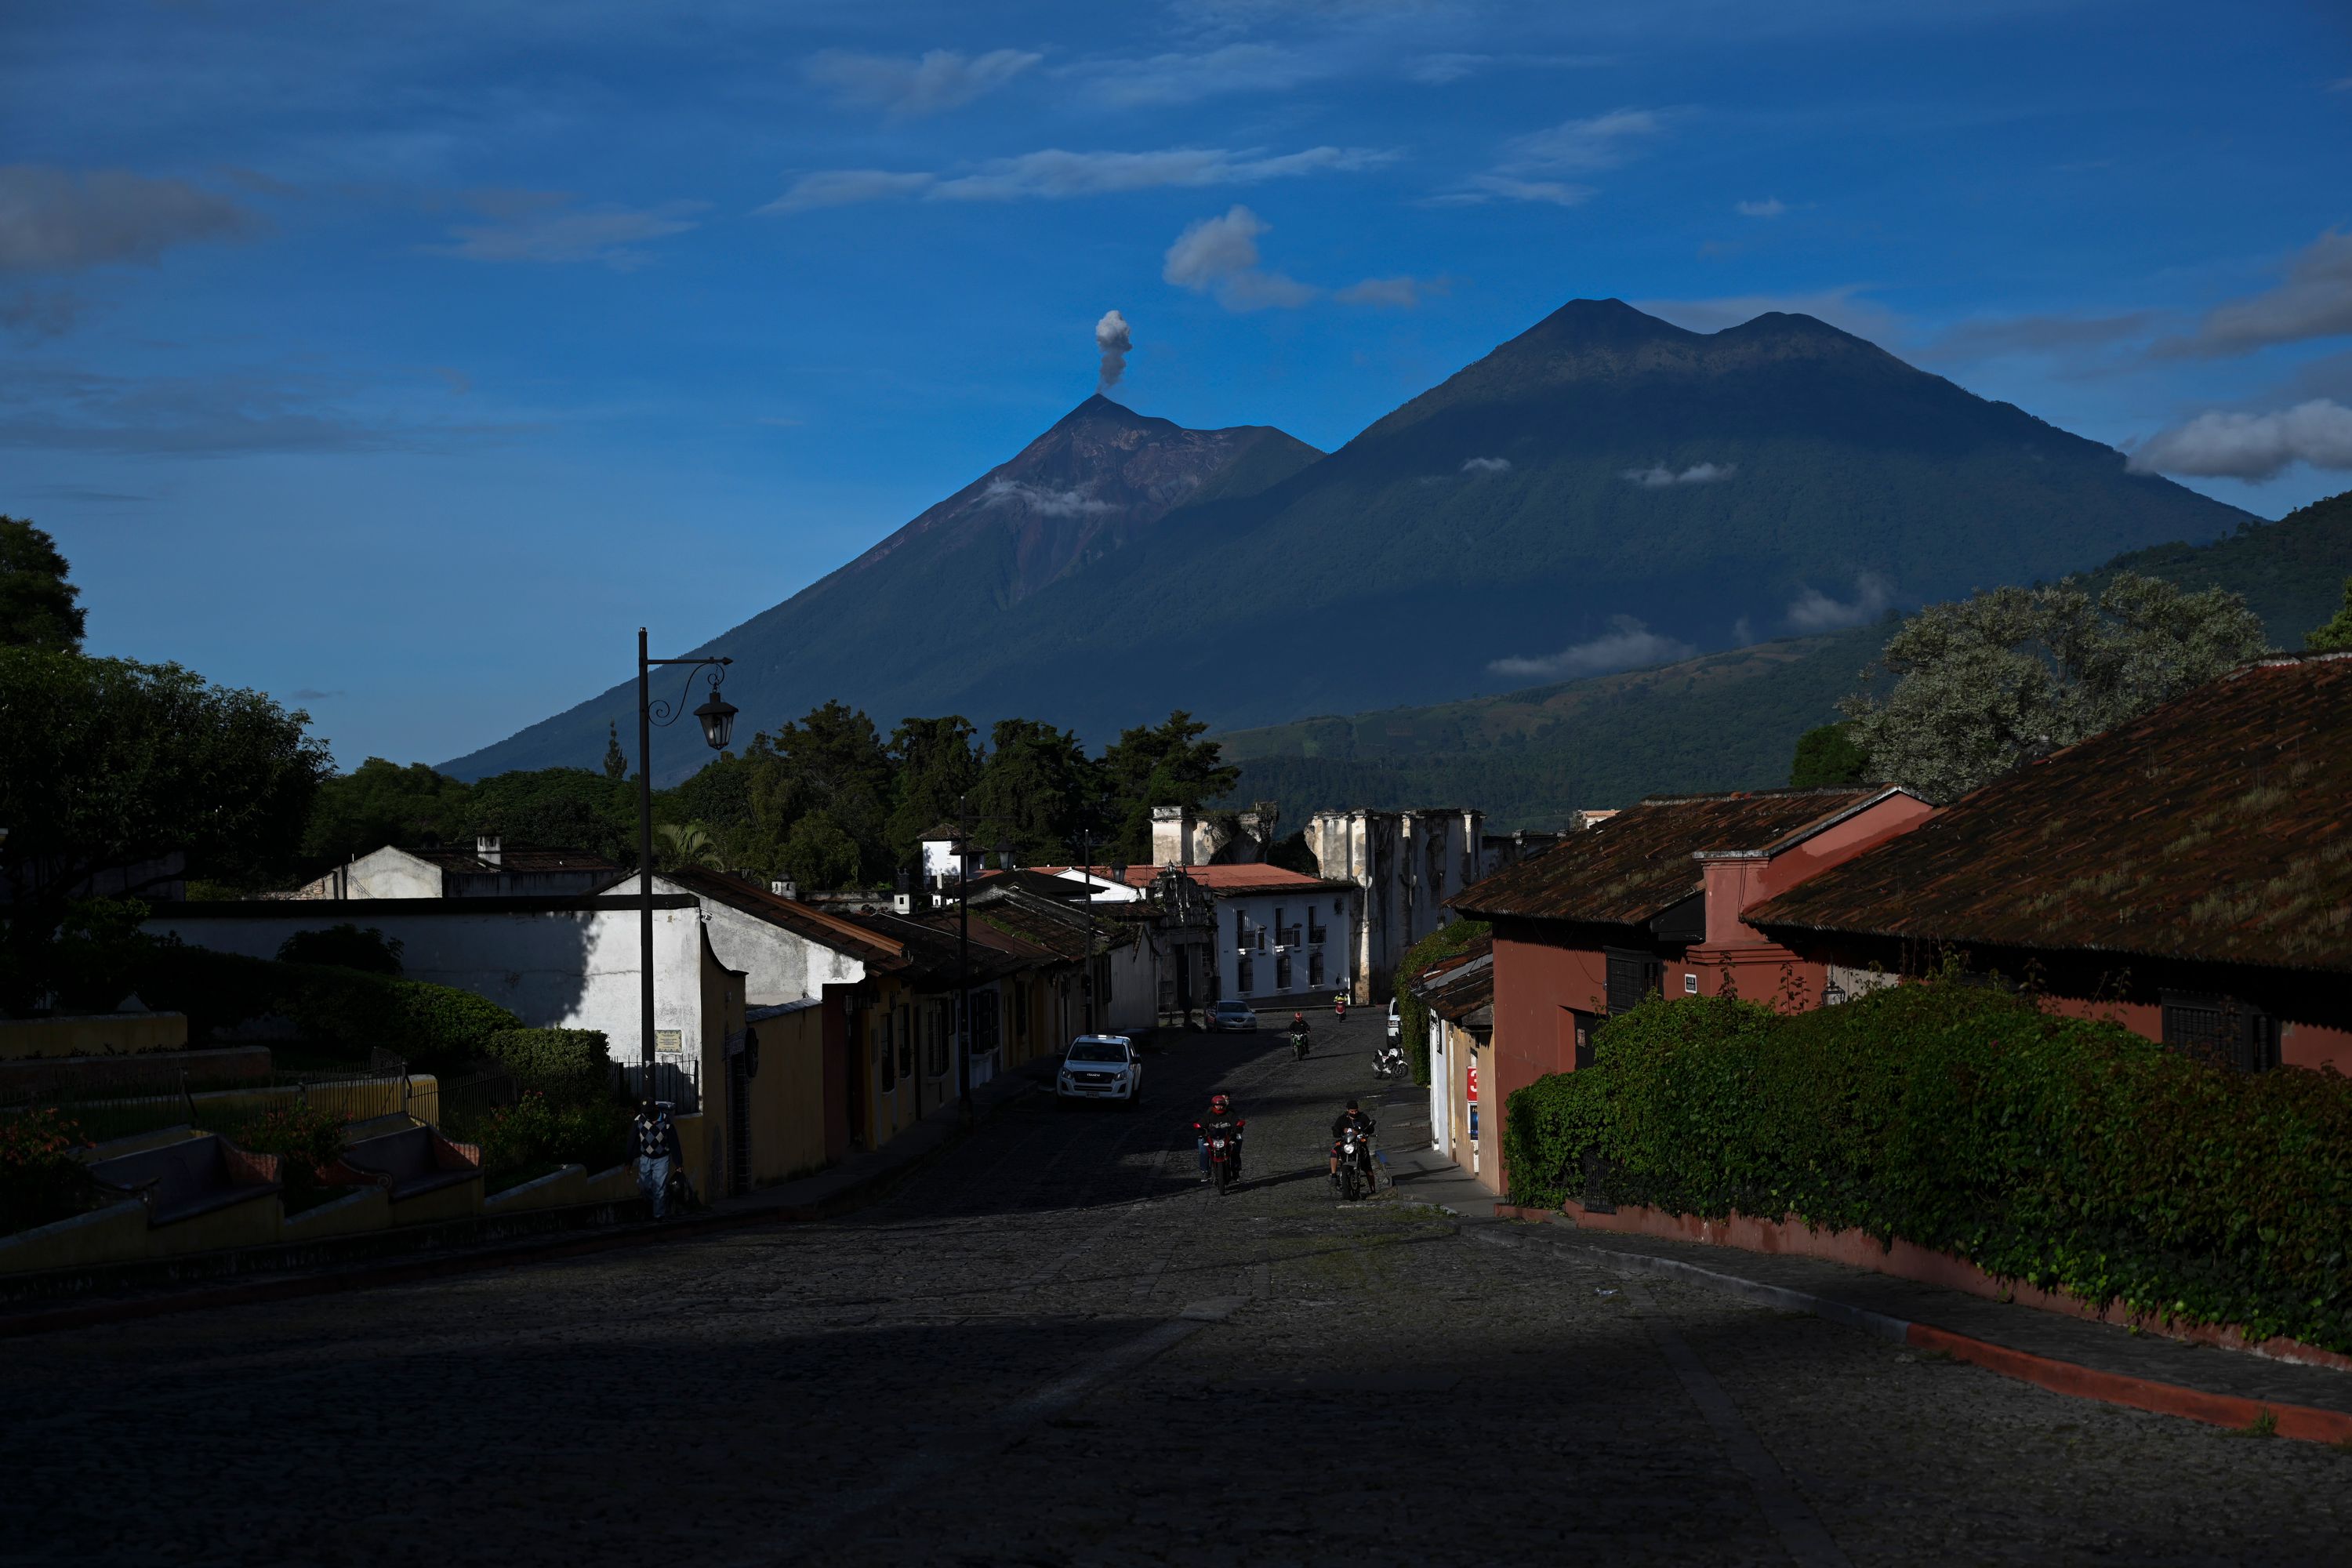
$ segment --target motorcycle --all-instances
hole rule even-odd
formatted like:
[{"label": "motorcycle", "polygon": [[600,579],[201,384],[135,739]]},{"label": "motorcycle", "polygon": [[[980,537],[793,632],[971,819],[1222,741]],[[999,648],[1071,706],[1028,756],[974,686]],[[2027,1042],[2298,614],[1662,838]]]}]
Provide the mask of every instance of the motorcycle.
[{"label": "motorcycle", "polygon": [[1207,1124],[1195,1123],[1196,1132],[1206,1144],[1210,1157],[1212,1180],[1216,1192],[1222,1196],[1239,1177],[1242,1133],[1246,1122],[1220,1122]]},{"label": "motorcycle", "polygon": [[1303,1060],[1308,1053],[1308,1035],[1304,1029],[1294,1029],[1289,1036],[1289,1040],[1294,1052],[1294,1060]]},{"label": "motorcycle", "polygon": [[1374,1195],[1377,1190],[1377,1180],[1372,1167],[1370,1134],[1350,1128],[1334,1145],[1339,1163],[1337,1177],[1341,1201],[1353,1202]]},{"label": "motorcycle", "polygon": [[1335,1016],[1343,1019],[1347,1013],[1347,999],[1344,994],[1334,995],[1334,1011]]},{"label": "motorcycle", "polygon": [[1373,1070],[1375,1077],[1391,1077],[1401,1076],[1405,1068],[1401,1047],[1391,1042],[1376,1051]]}]

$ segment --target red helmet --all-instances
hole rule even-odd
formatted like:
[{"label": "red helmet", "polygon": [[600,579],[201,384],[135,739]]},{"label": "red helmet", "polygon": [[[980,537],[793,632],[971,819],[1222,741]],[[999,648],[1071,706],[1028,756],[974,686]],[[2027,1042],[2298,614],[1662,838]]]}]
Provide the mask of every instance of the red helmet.
[{"label": "red helmet", "polygon": [[1213,1112],[1222,1113],[1230,1110],[1230,1100],[1226,1095],[1220,1093],[1213,1096],[1210,1106]]}]

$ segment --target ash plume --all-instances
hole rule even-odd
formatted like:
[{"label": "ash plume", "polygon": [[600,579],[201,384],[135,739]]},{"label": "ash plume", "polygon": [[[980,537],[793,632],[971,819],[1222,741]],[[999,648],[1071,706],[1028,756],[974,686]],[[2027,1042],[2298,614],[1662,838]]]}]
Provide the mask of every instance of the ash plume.
[{"label": "ash plume", "polygon": [[1115,309],[1106,312],[1096,325],[1095,337],[1100,354],[1098,391],[1107,392],[1119,383],[1124,374],[1127,356],[1132,348],[1129,327],[1120,311]]}]

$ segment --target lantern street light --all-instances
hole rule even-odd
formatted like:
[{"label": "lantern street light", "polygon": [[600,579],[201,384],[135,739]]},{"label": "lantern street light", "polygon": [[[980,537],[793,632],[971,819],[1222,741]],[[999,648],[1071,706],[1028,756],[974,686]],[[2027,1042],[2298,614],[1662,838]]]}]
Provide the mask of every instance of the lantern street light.
[{"label": "lantern street light", "polygon": [[727,746],[738,710],[719,691],[730,658],[649,658],[646,627],[638,628],[638,846],[640,857],[640,994],[641,1026],[639,1100],[654,1100],[656,1058],[652,868],[653,847],[650,729],[673,723],[684,710],[684,698],[692,693],[693,674],[677,701],[653,701],[649,693],[649,676],[653,667],[683,665],[703,674],[709,689],[705,701],[693,711],[708,745],[716,752]]}]

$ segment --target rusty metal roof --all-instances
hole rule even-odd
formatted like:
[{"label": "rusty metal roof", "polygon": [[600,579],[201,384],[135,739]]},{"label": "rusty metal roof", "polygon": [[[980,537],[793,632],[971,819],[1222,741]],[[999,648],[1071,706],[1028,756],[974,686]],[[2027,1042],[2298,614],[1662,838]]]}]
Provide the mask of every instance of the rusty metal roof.
[{"label": "rusty metal roof", "polygon": [[792,932],[819,945],[847,953],[870,965],[887,970],[906,961],[905,944],[849,921],[728,874],[689,868],[657,874],[677,886]]},{"label": "rusty metal roof", "polygon": [[1702,889],[1701,853],[1772,853],[1895,792],[1875,784],[1818,789],[1759,791],[1705,795],[1648,798],[1464,890],[1451,906],[1464,915],[1642,925]]},{"label": "rusty metal roof", "polygon": [[2150,713],[1995,780],[1912,830],[1746,911],[1750,924],[2029,949],[2106,951],[2352,973],[2352,655],[2272,658],[2203,686]]}]

